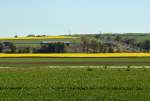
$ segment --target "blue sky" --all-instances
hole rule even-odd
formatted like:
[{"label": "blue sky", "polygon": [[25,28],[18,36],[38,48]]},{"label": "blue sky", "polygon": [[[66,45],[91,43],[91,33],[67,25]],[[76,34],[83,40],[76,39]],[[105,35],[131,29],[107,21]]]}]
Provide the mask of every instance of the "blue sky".
[{"label": "blue sky", "polygon": [[68,34],[68,32],[75,33],[87,33],[110,32],[150,32],[150,8],[149,3],[150,5],[150,0],[0,0],[0,36],[6,37],[7,36],[14,36],[16,33],[21,36],[23,35],[32,34],[44,34],[51,35]]}]

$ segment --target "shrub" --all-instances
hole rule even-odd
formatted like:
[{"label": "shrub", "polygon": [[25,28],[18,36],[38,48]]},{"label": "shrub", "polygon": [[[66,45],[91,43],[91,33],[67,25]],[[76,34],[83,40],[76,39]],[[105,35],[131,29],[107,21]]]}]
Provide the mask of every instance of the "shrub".
[{"label": "shrub", "polygon": [[127,67],[126,71],[130,71],[130,66],[127,66]]},{"label": "shrub", "polygon": [[89,67],[88,66],[87,71],[93,71],[93,69]]}]

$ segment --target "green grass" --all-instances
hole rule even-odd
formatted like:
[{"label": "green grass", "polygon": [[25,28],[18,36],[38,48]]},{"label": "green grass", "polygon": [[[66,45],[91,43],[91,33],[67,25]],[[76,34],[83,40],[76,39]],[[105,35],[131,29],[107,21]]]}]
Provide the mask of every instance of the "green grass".
[{"label": "green grass", "polygon": [[59,69],[37,68],[11,68],[9,69],[1,69],[0,72],[0,100],[3,101],[38,101],[51,101],[49,100],[58,101],[77,101],[81,100],[88,101],[139,101],[149,101],[150,99],[150,69],[146,69],[144,72],[142,69],[130,69],[132,70],[128,71],[125,69],[93,69],[89,71],[88,70],[87,68],[81,69],[71,69],[67,68]]},{"label": "green grass", "polygon": [[[40,62],[69,62],[67,63],[71,62],[75,63],[70,65],[85,65],[83,64],[76,64],[76,62],[99,62],[104,64],[105,65],[150,65],[150,58],[0,58],[0,66],[11,66],[15,67],[18,66],[25,67],[40,66],[38,67],[43,66],[49,66],[49,64],[39,64],[37,65],[36,63]],[[35,63],[36,64],[13,64],[13,63],[17,63],[15,62],[25,62],[23,63],[30,62],[35,62]],[[2,62],[8,62],[12,63],[12,64],[2,64]],[[53,64],[56,65],[66,65],[62,63],[63,64]],[[107,64],[107,62],[110,62],[110,64]],[[123,64],[124,63],[121,62],[128,62]],[[100,65],[98,64],[93,64],[96,65]],[[104,63],[102,62],[106,62],[106,64]],[[146,63],[144,63],[144,62],[148,62]],[[142,64],[141,62],[142,62],[143,62]],[[88,65],[90,65],[89,63]],[[133,62],[135,63],[132,63]]]},{"label": "green grass", "polygon": [[144,58],[0,58],[0,62],[141,62],[150,61],[150,58],[146,58],[148,57]]},{"label": "green grass", "polygon": [[150,38],[150,34],[141,35],[135,34],[136,35],[129,34],[131,35],[124,35],[123,38],[135,38],[138,42],[142,42],[146,40],[149,40]]}]

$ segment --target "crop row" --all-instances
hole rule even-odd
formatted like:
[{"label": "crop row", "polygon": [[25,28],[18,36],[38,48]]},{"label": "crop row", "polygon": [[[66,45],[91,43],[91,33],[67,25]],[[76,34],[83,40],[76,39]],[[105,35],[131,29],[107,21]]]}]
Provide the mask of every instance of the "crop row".
[{"label": "crop row", "polygon": [[61,58],[72,58],[70,57],[75,58],[106,58],[110,57],[115,58],[128,57],[126,58],[137,57],[150,57],[150,53],[103,53],[93,54],[75,53],[67,53],[63,54],[65,53],[61,54],[60,53],[58,54],[0,54],[0,58],[4,58],[3,57],[5,58],[9,57],[7,58],[20,57],[29,57],[34,58],[38,57],[53,58],[58,58],[56,57]]}]

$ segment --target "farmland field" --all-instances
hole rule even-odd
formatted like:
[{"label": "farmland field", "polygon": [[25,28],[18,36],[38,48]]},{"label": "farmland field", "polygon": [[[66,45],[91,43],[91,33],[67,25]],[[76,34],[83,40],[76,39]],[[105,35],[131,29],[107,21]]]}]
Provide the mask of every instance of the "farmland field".
[{"label": "farmland field", "polygon": [[20,47],[24,46],[25,47],[40,47],[40,43],[43,41],[64,41],[75,42],[79,43],[80,42],[80,38],[78,37],[70,37],[66,36],[68,37],[56,36],[52,36],[50,37],[30,37],[16,38],[0,38],[0,42],[12,42],[15,46]]},{"label": "farmland field", "polygon": [[64,69],[59,68],[55,69],[45,68],[10,68],[8,69],[0,69],[0,97],[1,101],[35,101],[35,100],[40,101],[47,101],[51,100],[60,101],[77,101],[82,100],[91,101],[117,101],[149,101],[150,99],[150,69],[142,70],[144,69],[130,69],[130,72],[125,69],[93,69],[89,71],[87,68],[77,69],[62,68]]},{"label": "farmland field", "polygon": [[133,57],[135,58],[0,58],[0,66],[16,66],[14,67],[19,66],[24,66],[22,67],[31,66],[29,67],[36,66],[36,67],[43,66],[48,66],[53,65],[57,66],[64,65],[75,66],[73,65],[78,66],[91,65],[102,66],[106,65],[105,66],[109,65],[118,66],[123,66],[121,65],[125,66],[128,65],[137,66],[139,65],[150,66],[150,58],[148,57],[139,58]]},{"label": "farmland field", "polygon": [[[150,64],[150,59],[149,55],[143,54],[139,57],[135,57],[136,54],[130,57],[128,57],[121,55],[113,55],[118,57],[103,57],[107,55],[100,55],[96,58],[92,57],[64,57],[63,53],[60,57],[51,57],[47,58],[43,57],[24,57],[24,56],[28,54],[20,54],[21,57],[13,57],[18,55],[18,54],[1,54],[0,63],[0,100],[3,101],[36,101],[34,100],[41,101],[100,101],[150,101],[150,68],[149,70]],[[116,68],[109,68],[109,66],[113,66]],[[50,54],[53,55],[61,55],[59,54]],[[108,56],[113,56],[110,53]],[[126,68],[122,68],[123,65]],[[135,66],[132,68],[129,66]],[[34,54],[29,54],[31,56]],[[86,56],[91,56],[90,54]],[[11,57],[6,57],[8,56],[13,56]],[[75,66],[75,68],[72,67]]]}]

